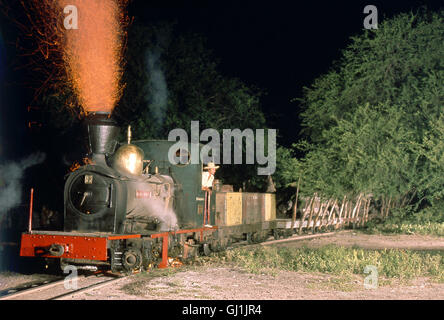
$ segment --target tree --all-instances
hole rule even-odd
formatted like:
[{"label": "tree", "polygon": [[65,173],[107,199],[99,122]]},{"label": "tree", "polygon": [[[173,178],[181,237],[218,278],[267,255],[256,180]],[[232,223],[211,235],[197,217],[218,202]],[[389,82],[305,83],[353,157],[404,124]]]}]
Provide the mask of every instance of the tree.
[{"label": "tree", "polygon": [[[305,145],[306,156],[299,161],[293,171],[303,175],[306,193],[316,191],[329,196],[337,196],[362,192],[371,193],[376,197],[391,197],[404,204],[413,201],[417,209],[433,205],[444,209],[439,199],[444,188],[444,181],[436,177],[442,169],[439,156],[442,150],[438,142],[444,137],[441,130],[442,106],[444,95],[443,73],[444,55],[444,25],[442,21],[443,11],[436,13],[424,11],[418,13],[401,14],[380,24],[378,30],[366,30],[363,34],[353,37],[350,44],[343,52],[341,59],[335,63],[329,72],[315,80],[311,87],[304,89],[304,96],[300,101],[303,108],[302,121],[307,141]],[[287,172],[280,175],[292,175]]]}]

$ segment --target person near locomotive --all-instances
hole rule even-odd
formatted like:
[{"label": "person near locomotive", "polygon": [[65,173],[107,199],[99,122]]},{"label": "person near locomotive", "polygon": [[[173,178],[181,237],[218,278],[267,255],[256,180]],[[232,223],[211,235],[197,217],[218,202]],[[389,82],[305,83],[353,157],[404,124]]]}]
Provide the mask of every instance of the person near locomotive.
[{"label": "person near locomotive", "polygon": [[210,223],[210,202],[214,178],[216,171],[219,167],[220,166],[216,166],[214,162],[209,162],[205,168],[204,166],[204,170],[208,170],[202,173],[202,188],[205,192],[205,197],[204,220],[204,225],[207,226],[211,226]]}]

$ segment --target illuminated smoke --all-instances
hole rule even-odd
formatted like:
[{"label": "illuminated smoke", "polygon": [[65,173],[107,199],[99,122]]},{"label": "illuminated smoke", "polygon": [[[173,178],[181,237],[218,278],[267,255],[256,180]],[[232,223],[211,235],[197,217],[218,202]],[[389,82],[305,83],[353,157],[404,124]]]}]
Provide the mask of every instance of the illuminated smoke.
[{"label": "illuminated smoke", "polygon": [[18,162],[7,163],[0,166],[0,182],[2,186],[0,188],[0,207],[2,208],[1,212],[5,213],[9,210],[21,204],[22,200],[22,187],[21,183],[26,169],[32,166],[42,163],[46,156],[42,153],[36,153]]},{"label": "illuminated smoke", "polygon": [[120,82],[122,74],[123,41],[125,34],[122,26],[125,20],[123,8],[127,1],[111,0],[59,0],[59,5],[62,9],[68,5],[74,5],[78,11],[78,29],[65,30],[65,37],[63,45],[63,56],[68,77],[77,95],[80,104],[86,112],[102,111],[111,112],[121,95],[122,87]]},{"label": "illuminated smoke", "polygon": [[[134,219],[142,221],[151,220],[148,218],[156,218],[159,223],[160,231],[169,231],[178,229],[178,220],[176,214],[172,208],[173,196],[168,200],[168,193],[162,188],[160,196],[146,199],[139,199],[134,203],[134,207],[129,212],[126,217],[130,219]],[[147,186],[145,182],[139,182],[135,184],[136,190],[146,190]],[[174,190],[170,190],[170,195],[174,195]],[[154,187],[151,191],[155,191]]]},{"label": "illuminated smoke", "polygon": [[149,109],[157,126],[157,130],[162,128],[166,112],[167,106],[168,91],[165,76],[162,70],[160,63],[160,57],[161,53],[159,47],[152,50],[148,50],[147,55],[146,53],[147,69],[151,86],[149,104]]},{"label": "illuminated smoke", "polygon": [[126,217],[130,219],[134,219],[142,221],[147,221],[151,218],[155,218],[159,223],[159,231],[169,231],[178,229],[178,222],[177,217],[173,209],[169,208],[165,208],[165,203],[163,199],[146,199],[144,200],[140,199],[137,204],[137,207],[129,213]]},{"label": "illuminated smoke", "polygon": [[[111,112],[121,96],[124,85],[121,81],[124,63],[123,57],[127,36],[126,29],[129,23],[125,8],[129,0],[20,0],[28,18],[28,24],[17,23],[28,43],[35,42],[35,47],[30,51],[29,46],[22,48],[29,59],[29,65],[37,79],[36,97],[50,88],[63,93],[68,87],[74,91],[75,95],[68,97],[66,102],[68,106],[75,107],[80,106],[84,112],[91,112],[100,111]],[[63,11],[68,6],[77,8],[77,16],[73,18],[72,11]],[[67,25],[73,24],[76,17],[77,29],[66,29]]]},{"label": "illuminated smoke", "polygon": [[159,231],[169,231],[173,230],[178,229],[178,223],[176,215],[173,210],[169,208],[165,209],[165,205],[164,201],[158,200],[143,201],[143,205],[146,210],[144,211],[150,215],[150,216],[158,219],[160,223],[160,227]]}]

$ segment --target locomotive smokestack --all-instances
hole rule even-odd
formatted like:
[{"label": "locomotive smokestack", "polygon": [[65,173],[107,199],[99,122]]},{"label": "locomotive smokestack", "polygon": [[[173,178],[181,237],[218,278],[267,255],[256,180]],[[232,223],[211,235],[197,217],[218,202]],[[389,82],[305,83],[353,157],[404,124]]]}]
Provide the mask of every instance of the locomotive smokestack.
[{"label": "locomotive smokestack", "polygon": [[86,134],[88,139],[88,153],[96,163],[101,162],[102,164],[105,160],[105,156],[108,156],[114,153],[117,143],[117,139],[120,129],[115,121],[110,117],[110,113],[104,112],[98,112],[87,115],[85,119]]}]

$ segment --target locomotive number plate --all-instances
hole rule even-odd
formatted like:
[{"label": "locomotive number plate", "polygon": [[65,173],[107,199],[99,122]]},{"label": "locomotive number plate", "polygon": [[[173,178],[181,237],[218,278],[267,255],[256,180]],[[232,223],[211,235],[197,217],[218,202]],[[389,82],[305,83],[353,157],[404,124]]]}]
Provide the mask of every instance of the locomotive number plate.
[{"label": "locomotive number plate", "polygon": [[147,199],[145,198],[151,198],[152,196],[152,192],[150,191],[136,190],[136,198],[138,199],[143,198]]},{"label": "locomotive number plate", "polygon": [[85,175],[84,178],[84,183],[87,184],[92,184],[93,182],[93,175]]}]

